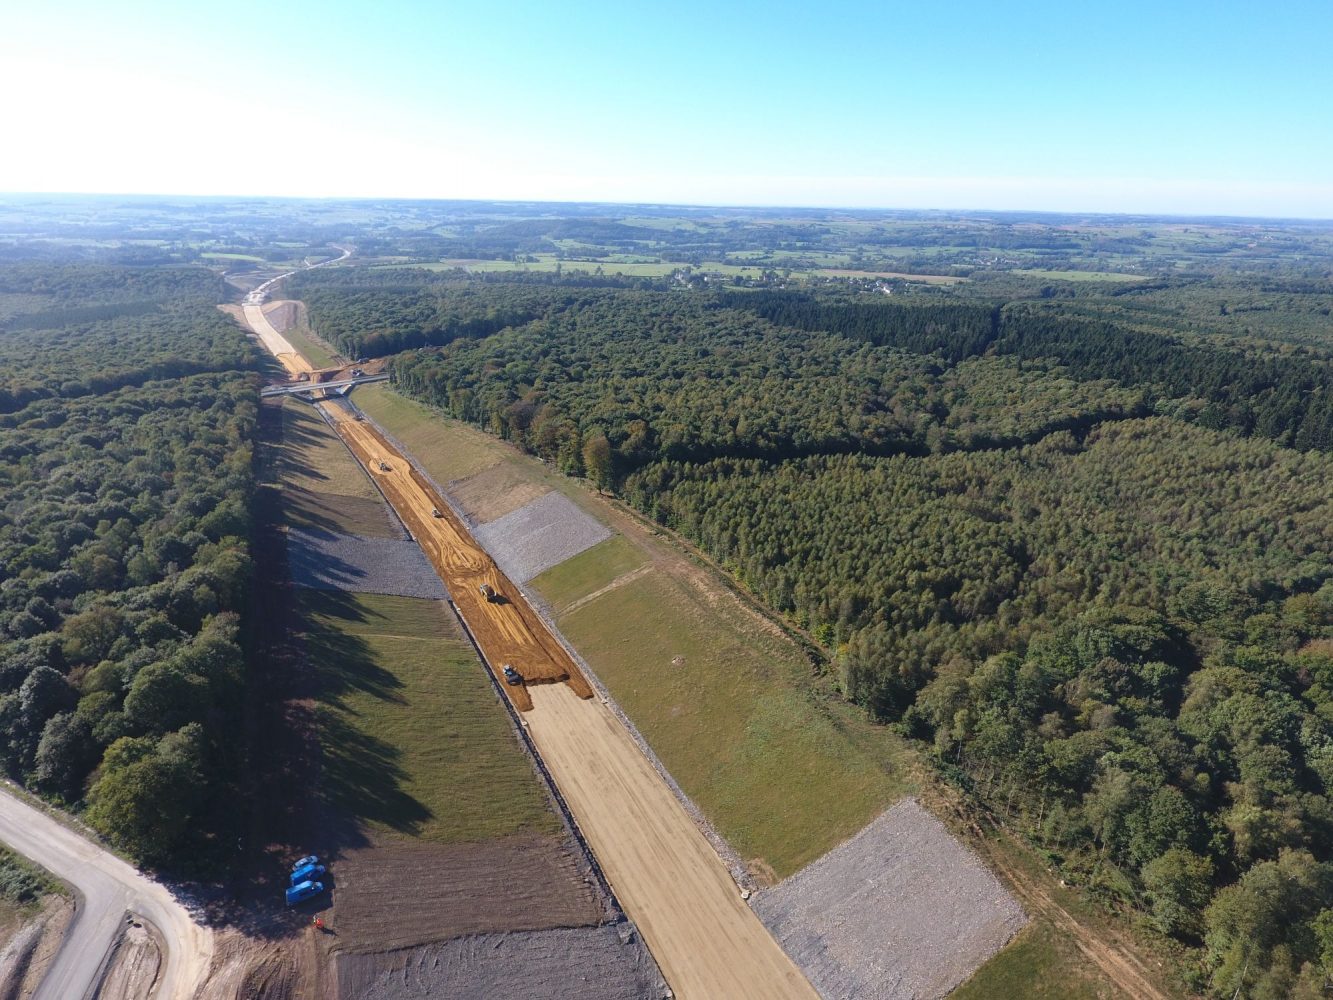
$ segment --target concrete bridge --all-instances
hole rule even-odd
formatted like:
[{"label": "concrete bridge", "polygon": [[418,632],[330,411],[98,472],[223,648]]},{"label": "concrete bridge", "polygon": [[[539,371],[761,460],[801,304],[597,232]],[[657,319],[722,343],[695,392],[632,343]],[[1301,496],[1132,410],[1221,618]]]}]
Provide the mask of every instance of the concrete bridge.
[{"label": "concrete bridge", "polygon": [[319,383],[315,382],[302,382],[270,386],[261,390],[261,397],[266,398],[288,395],[293,395],[309,400],[313,398],[313,394],[325,392],[335,395],[344,395],[352,388],[358,385],[386,381],[390,378],[386,371],[385,372],[346,379]]}]

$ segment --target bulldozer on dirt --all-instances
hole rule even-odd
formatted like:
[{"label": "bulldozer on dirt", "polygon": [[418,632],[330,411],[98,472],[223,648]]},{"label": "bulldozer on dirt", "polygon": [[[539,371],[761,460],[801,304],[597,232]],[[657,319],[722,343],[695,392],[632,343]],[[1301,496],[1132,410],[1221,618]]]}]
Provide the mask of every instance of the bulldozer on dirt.
[{"label": "bulldozer on dirt", "polygon": [[435,518],[442,518],[444,516],[438,507],[432,507],[432,516]]},{"label": "bulldozer on dirt", "polygon": [[487,602],[494,603],[499,599],[499,596],[493,587],[490,584],[484,583],[479,586],[480,592]]},{"label": "bulldozer on dirt", "polygon": [[379,470],[383,472],[387,472],[392,471],[388,463],[384,461],[379,461],[378,466]]}]

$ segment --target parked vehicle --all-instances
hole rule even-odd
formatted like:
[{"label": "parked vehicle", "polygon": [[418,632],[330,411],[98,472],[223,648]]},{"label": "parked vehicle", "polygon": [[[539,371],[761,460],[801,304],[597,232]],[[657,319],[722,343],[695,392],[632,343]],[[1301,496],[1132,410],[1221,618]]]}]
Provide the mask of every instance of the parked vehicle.
[{"label": "parked vehicle", "polygon": [[290,877],[289,884],[293,886],[320,878],[327,872],[326,866],[318,864],[310,864],[293,871]]},{"label": "parked vehicle", "polygon": [[320,858],[315,855],[310,855],[302,858],[293,863],[292,870],[294,872],[309,865],[319,864]]},{"label": "parked vehicle", "polygon": [[321,882],[306,881],[287,889],[285,894],[287,906],[294,906],[323,892],[326,886]]}]

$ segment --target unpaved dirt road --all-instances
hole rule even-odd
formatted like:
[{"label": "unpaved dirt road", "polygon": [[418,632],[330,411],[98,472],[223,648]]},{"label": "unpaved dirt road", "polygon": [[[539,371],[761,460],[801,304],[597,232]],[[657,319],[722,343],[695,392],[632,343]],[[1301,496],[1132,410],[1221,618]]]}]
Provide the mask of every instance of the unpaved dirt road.
[{"label": "unpaved dirt road", "polygon": [[[555,638],[426,481],[376,429],[336,403],[319,404],[424,549],[445,582],[493,670],[511,662],[529,682],[517,687],[500,684],[520,712],[548,769],[628,916],[634,921],[677,998],[753,1000],[817,1000],[817,993],[742,899],[724,863],[607,706],[591,698],[591,688]],[[489,582],[504,599],[496,604],[483,599],[477,589],[481,581]]]},{"label": "unpaved dirt road", "polygon": [[202,926],[160,885],[67,827],[0,788],[0,841],[54,873],[79,891],[80,897],[66,940],[36,991],[34,1000],[69,1000],[83,996],[92,988],[104,960],[126,924],[126,913],[137,914],[159,930],[166,945],[166,961],[155,997],[159,1000],[186,1000],[194,995],[206,976],[213,954],[213,932]]}]

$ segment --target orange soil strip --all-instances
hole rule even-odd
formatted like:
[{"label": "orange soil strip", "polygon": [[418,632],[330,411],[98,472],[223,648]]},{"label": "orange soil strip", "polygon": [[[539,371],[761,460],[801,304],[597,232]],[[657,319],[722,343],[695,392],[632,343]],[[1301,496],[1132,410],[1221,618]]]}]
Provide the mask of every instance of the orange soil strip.
[{"label": "orange soil strip", "polygon": [[[526,684],[565,681],[580,698],[592,698],[593,690],[563,648],[540,621],[520,593],[470,535],[445,502],[398,451],[370,424],[354,420],[342,407],[328,407],[337,431],[375,480],[430,559],[501,683],[503,664],[512,664],[524,678],[525,685],[505,686],[517,709],[526,712],[532,708]],[[480,593],[481,584],[489,584],[502,599],[488,602]]]}]

